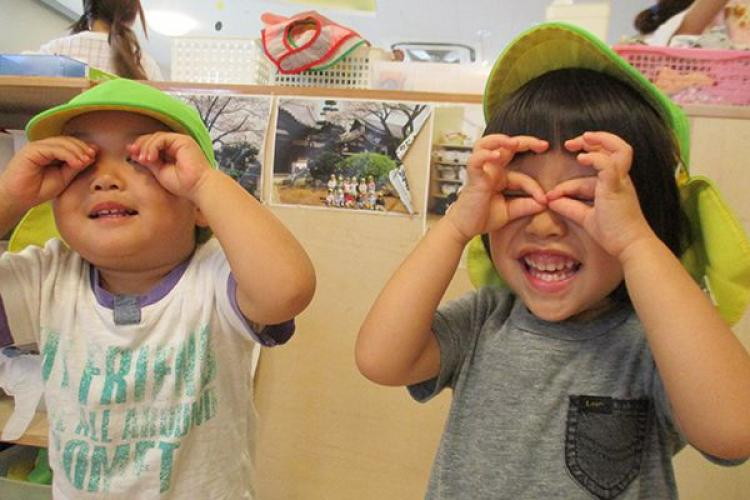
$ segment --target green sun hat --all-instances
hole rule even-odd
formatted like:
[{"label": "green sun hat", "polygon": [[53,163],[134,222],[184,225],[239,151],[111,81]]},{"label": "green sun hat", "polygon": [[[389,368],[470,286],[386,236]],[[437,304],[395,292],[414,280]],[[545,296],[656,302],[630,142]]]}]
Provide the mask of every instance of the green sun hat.
[{"label": "green sun hat", "polygon": [[[750,302],[750,243],[739,221],[724,201],[713,183],[705,177],[689,175],[689,128],[687,118],[681,109],[645,77],[596,36],[578,27],[564,23],[544,23],[526,31],[513,40],[497,60],[487,79],[483,101],[485,118],[489,122],[495,111],[513,93],[529,81],[548,72],[565,68],[585,68],[605,73],[635,88],[659,113],[675,134],[683,163],[675,166],[683,209],[690,223],[691,243],[681,257],[681,262],[699,285],[708,292],[722,317],[731,325],[740,320]],[[478,235],[470,243],[467,250],[467,261],[470,280],[476,286],[505,286],[503,279],[497,272]]]},{"label": "green sun hat", "polygon": [[681,109],[644,76],[595,35],[579,27],[564,23],[555,22],[541,24],[526,31],[514,39],[496,61],[488,77],[485,88],[483,105],[485,118],[488,122],[496,109],[513,93],[529,81],[551,71],[567,68],[584,68],[604,73],[624,82],[638,90],[662,116],[676,134],[682,158],[689,164],[689,127],[687,118]]},{"label": "green sun hat", "polygon": [[[188,104],[149,85],[123,78],[118,78],[101,83],[71,99],[68,103],[51,108],[36,115],[27,123],[26,134],[29,142],[63,134],[64,126],[72,119],[87,113],[99,111],[125,111],[148,116],[164,124],[173,131],[189,135],[195,139],[210,164],[215,167],[216,163],[211,138],[197,111]],[[29,245],[42,245],[52,237],[60,237],[55,225],[50,201],[30,209],[14,230],[10,238],[8,247],[8,251],[19,251]]]}]

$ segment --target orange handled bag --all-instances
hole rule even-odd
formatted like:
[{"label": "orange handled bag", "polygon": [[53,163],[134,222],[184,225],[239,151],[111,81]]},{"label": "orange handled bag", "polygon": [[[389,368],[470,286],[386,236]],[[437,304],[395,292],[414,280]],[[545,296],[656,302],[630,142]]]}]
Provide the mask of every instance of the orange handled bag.
[{"label": "orange handled bag", "polygon": [[282,74],[297,74],[307,70],[323,70],[335,64],[354,50],[367,42],[356,32],[346,27],[337,24],[315,11],[308,11],[290,17],[286,17],[266,12],[260,17],[265,26],[261,31],[261,38],[264,52]]}]

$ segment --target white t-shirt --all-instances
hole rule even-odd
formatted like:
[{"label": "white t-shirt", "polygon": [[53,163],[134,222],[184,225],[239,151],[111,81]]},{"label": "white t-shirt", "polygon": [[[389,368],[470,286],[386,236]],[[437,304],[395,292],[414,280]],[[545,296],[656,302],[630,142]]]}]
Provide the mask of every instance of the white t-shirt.
[{"label": "white t-shirt", "polygon": [[[113,54],[110,46],[107,33],[88,31],[84,31],[75,34],[51,40],[40,47],[39,52],[47,54],[65,55],[111,73],[116,73]],[[153,58],[144,51],[141,51],[141,64],[148,80],[163,80],[161,70]]]},{"label": "white t-shirt", "polygon": [[114,296],[98,286],[98,271],[58,240],[49,241],[44,248],[30,247],[19,253],[0,256],[0,344],[38,342],[43,359],[42,368],[50,429],[49,440],[50,464],[54,471],[53,497],[69,499],[213,498],[239,499],[252,498],[252,460],[256,419],[253,405],[251,359],[257,341],[271,346],[279,330],[285,342],[294,322],[267,328],[256,334],[239,312],[234,297],[235,285],[225,256],[214,238],[198,248],[190,260],[175,268],[148,295],[135,297]]}]

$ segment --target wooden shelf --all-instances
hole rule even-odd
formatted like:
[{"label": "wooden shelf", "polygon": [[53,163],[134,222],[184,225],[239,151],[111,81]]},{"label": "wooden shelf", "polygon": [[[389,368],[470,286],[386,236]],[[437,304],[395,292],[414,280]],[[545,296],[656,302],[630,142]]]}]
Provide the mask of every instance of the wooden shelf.
[{"label": "wooden shelf", "polygon": [[438,148],[452,149],[468,150],[467,151],[473,150],[473,146],[462,145],[446,144],[435,144],[434,143],[433,148],[440,147]]},{"label": "wooden shelf", "polygon": [[[164,90],[182,92],[208,92],[219,95],[232,94],[308,97],[325,98],[347,98],[367,100],[384,100],[478,104],[482,102],[482,95],[359,89],[343,89],[308,87],[263,86],[226,84],[207,84],[183,82],[144,82]],[[23,129],[27,121],[35,114],[56,105],[66,102],[76,95],[96,84],[84,78],[10,76],[0,75],[0,128]]]},{"label": "wooden shelf", "polygon": [[302,87],[275,85],[216,84],[208,83],[173,82],[146,82],[160,89],[187,92],[193,91],[202,92],[208,91],[218,94],[234,94],[267,95],[296,97],[335,98],[347,98],[367,100],[419,101],[424,102],[480,104],[483,102],[482,95],[420,91],[401,91],[374,89],[348,89],[321,87]]},{"label": "wooden shelf", "polygon": [[745,120],[750,119],[750,106],[731,106],[690,104],[681,106],[688,117],[693,118],[703,117],[714,118],[724,118]]},{"label": "wooden shelf", "polygon": [[[46,413],[41,412],[37,412],[25,433],[18,439],[10,442],[18,444],[40,447],[48,447],[48,426]],[[0,398],[0,429],[2,429],[9,418],[13,411],[14,405],[12,397],[2,395]]]},{"label": "wooden shelf", "polygon": [[[18,76],[0,75],[0,128],[15,129],[23,129],[27,121],[38,112],[63,103],[94,85],[91,81],[83,78]],[[216,94],[238,94],[330,98],[346,98],[368,100],[386,100],[478,104],[482,104],[482,96],[478,94],[456,94],[431,92],[395,91],[360,89],[341,89],[310,87],[263,86],[222,84],[206,84],[183,82],[144,82],[165,90],[187,92],[208,92]],[[714,106],[690,105],[683,107],[689,117],[709,117],[746,119],[750,117],[750,106]],[[473,146],[449,144],[434,144],[432,148],[437,148],[472,151]]]},{"label": "wooden shelf", "polygon": [[433,164],[441,166],[460,167],[464,167],[468,164],[464,163],[457,162],[455,163],[447,162],[433,161]]},{"label": "wooden shelf", "polygon": [[88,89],[91,85],[89,81],[81,78],[0,76],[0,128],[13,129],[23,129],[30,118],[41,111],[68,101],[73,97]]}]

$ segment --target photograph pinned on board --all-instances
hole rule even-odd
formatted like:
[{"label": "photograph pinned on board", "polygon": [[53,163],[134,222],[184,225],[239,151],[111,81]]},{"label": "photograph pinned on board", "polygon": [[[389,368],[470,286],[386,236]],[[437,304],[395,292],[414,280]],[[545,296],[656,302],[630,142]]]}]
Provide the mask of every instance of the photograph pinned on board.
[{"label": "photograph pinned on board", "polygon": [[226,95],[171,93],[175,97],[179,98],[195,107],[209,132],[213,143],[214,152],[219,169],[229,175],[258,200],[261,200],[263,151],[265,146],[271,107],[271,98],[266,96]]},{"label": "photograph pinned on board", "polygon": [[485,128],[482,106],[474,104],[439,106],[434,107],[434,115],[431,154],[430,182],[427,194],[428,219],[444,215],[451,205],[457,198],[466,181],[466,166],[475,142],[482,136]]},{"label": "photograph pinned on board", "polygon": [[416,214],[415,205],[409,188],[408,175],[403,160],[430,114],[432,106],[420,103],[292,98],[279,99],[276,128],[272,203],[302,205],[373,212]]}]

